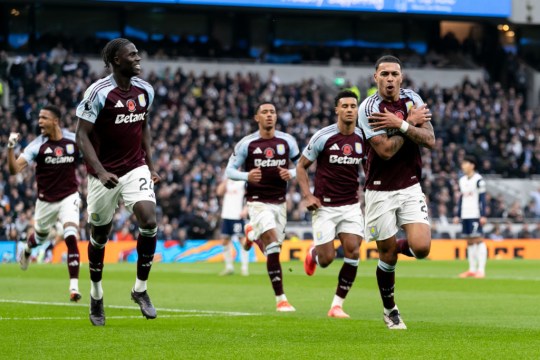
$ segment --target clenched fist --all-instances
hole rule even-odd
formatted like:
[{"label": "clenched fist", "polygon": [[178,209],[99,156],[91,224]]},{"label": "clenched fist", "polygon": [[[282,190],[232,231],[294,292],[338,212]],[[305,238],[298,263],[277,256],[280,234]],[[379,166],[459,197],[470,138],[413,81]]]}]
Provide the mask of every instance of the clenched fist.
[{"label": "clenched fist", "polygon": [[16,133],[12,132],[9,137],[8,144],[8,148],[14,148],[18,141],[19,137],[19,133]]}]

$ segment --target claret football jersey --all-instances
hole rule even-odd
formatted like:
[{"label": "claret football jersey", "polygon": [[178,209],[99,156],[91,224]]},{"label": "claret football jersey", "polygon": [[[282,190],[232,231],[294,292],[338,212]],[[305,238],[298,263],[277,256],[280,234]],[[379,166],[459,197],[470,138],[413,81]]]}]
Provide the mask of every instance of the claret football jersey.
[{"label": "claret football jersey", "polygon": [[[94,124],[90,139],[99,160],[106,170],[120,177],[133,169],[145,164],[145,152],[142,146],[143,124],[154,98],[154,91],[151,85],[138,77],[131,78],[131,88],[126,91],[119,89],[112,74],[97,81],[88,88],[81,103],[78,107],[76,113],[79,118]],[[88,172],[95,176],[95,171],[87,164]]]},{"label": "claret football jersey", "polygon": [[388,137],[395,136],[404,136],[398,129],[382,130],[375,132],[371,129],[368,117],[375,112],[379,112],[383,113],[386,109],[405,121],[408,115],[408,111],[415,105],[420,106],[424,104],[420,96],[413,91],[408,89],[400,89],[400,96],[399,100],[391,102],[385,101],[376,93],[363,101],[359,107],[359,113],[358,122],[366,137],[366,161],[364,165],[364,169],[366,176],[366,182],[364,188],[369,190],[392,191],[406,188],[411,186],[420,182],[421,178],[422,161],[421,156],[420,147],[411,140],[405,137],[405,143],[395,155],[390,160],[382,160],[369,143],[369,138],[386,133]]},{"label": "claret football jersey", "polygon": [[57,141],[50,140],[48,137],[41,135],[32,141],[24,150],[21,156],[25,159],[29,166],[36,164],[36,179],[39,199],[48,202],[57,202],[74,193],[77,192],[79,184],[76,175],[76,170],[79,159],[79,151],[75,142],[75,134],[64,129],[62,132],[63,138]]}]

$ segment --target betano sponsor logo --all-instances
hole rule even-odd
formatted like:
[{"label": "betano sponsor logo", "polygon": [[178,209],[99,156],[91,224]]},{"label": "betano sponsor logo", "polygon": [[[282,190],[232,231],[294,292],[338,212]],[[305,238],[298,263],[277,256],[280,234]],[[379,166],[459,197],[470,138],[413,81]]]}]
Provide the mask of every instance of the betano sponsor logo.
[{"label": "betano sponsor logo", "polygon": [[45,156],[44,162],[47,164],[53,164],[53,165],[57,164],[61,164],[72,163],[75,161],[75,157],[71,156],[67,156],[55,157],[47,156],[46,158]]},{"label": "betano sponsor logo", "polygon": [[115,121],[115,124],[130,123],[132,123],[145,120],[146,112],[142,112],[144,113],[137,114],[133,114],[133,113],[128,115],[122,114],[118,114]]},{"label": "betano sponsor logo", "polygon": [[362,159],[360,158],[354,158],[345,156],[331,155],[330,154],[329,161],[330,163],[334,164],[355,165],[361,164]]},{"label": "betano sponsor logo", "polygon": [[259,159],[255,159],[254,164],[257,167],[270,167],[285,166],[286,164],[286,159],[265,159],[267,160]]}]

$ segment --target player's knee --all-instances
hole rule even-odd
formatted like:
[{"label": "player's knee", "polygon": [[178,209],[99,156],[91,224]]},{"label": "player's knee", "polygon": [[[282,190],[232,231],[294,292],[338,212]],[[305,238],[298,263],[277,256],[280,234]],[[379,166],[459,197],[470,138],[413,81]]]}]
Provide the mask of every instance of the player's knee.
[{"label": "player's knee", "polygon": [[396,264],[398,259],[398,255],[397,253],[389,252],[379,252],[379,259],[385,263],[390,265],[394,265]]},{"label": "player's knee", "polygon": [[357,260],[359,259],[360,255],[359,249],[355,248],[357,249],[348,249],[345,254],[345,257],[350,259]]},{"label": "player's knee", "polygon": [[328,266],[333,262],[334,258],[335,257],[333,253],[323,252],[317,254],[317,261],[320,267],[324,268]]},{"label": "player's knee", "polygon": [[318,263],[321,268],[325,268],[329,266],[333,261],[333,258],[327,259],[329,258],[320,258],[319,256]]},{"label": "player's knee", "polygon": [[140,228],[145,229],[152,229],[157,228],[157,222],[155,217],[151,217],[153,218],[141,219],[140,224]]},{"label": "player's knee", "polygon": [[428,245],[423,245],[412,248],[412,252],[413,251],[415,256],[417,259],[421,259],[425,258],[429,255],[430,251],[430,244],[426,244]]}]

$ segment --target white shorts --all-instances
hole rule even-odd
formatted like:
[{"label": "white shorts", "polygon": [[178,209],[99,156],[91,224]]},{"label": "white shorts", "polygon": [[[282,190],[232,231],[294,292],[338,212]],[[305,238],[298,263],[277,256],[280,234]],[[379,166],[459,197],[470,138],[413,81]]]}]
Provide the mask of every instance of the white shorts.
[{"label": "white shorts", "polygon": [[115,188],[109,189],[104,186],[99,179],[92,176],[88,176],[88,197],[87,195],[89,222],[95,226],[100,226],[108,224],[112,221],[115,211],[118,206],[120,200],[122,200],[127,210],[132,213],[133,207],[137,202],[144,201],[148,201],[156,203],[153,182],[151,178],[151,174],[147,165],[143,165],[130,171],[126,174],[119,178],[119,182]]},{"label": "white shorts", "polygon": [[365,238],[366,242],[373,240],[385,240],[391,237],[397,233],[402,225],[412,223],[421,223],[429,225],[427,205],[420,184],[416,184],[407,188],[394,191],[385,191],[365,190]]},{"label": "white shorts", "polygon": [[358,235],[362,237],[364,236],[364,218],[359,203],[355,204],[347,205],[336,207],[321,207],[313,212],[312,223],[314,238],[314,246],[323,245],[336,239],[339,233],[345,233]]},{"label": "white shorts", "polygon": [[57,202],[48,202],[37,199],[34,218],[35,223],[34,227],[37,233],[48,233],[52,227],[54,227],[59,220],[62,225],[69,222],[79,225],[80,213],[79,209],[81,200],[78,191]]},{"label": "white shorts", "polygon": [[259,238],[261,234],[271,229],[275,229],[278,237],[278,242],[282,243],[285,237],[285,229],[287,218],[286,207],[286,203],[274,204],[259,202],[247,202],[249,221],[253,228],[255,233],[255,238]]}]

